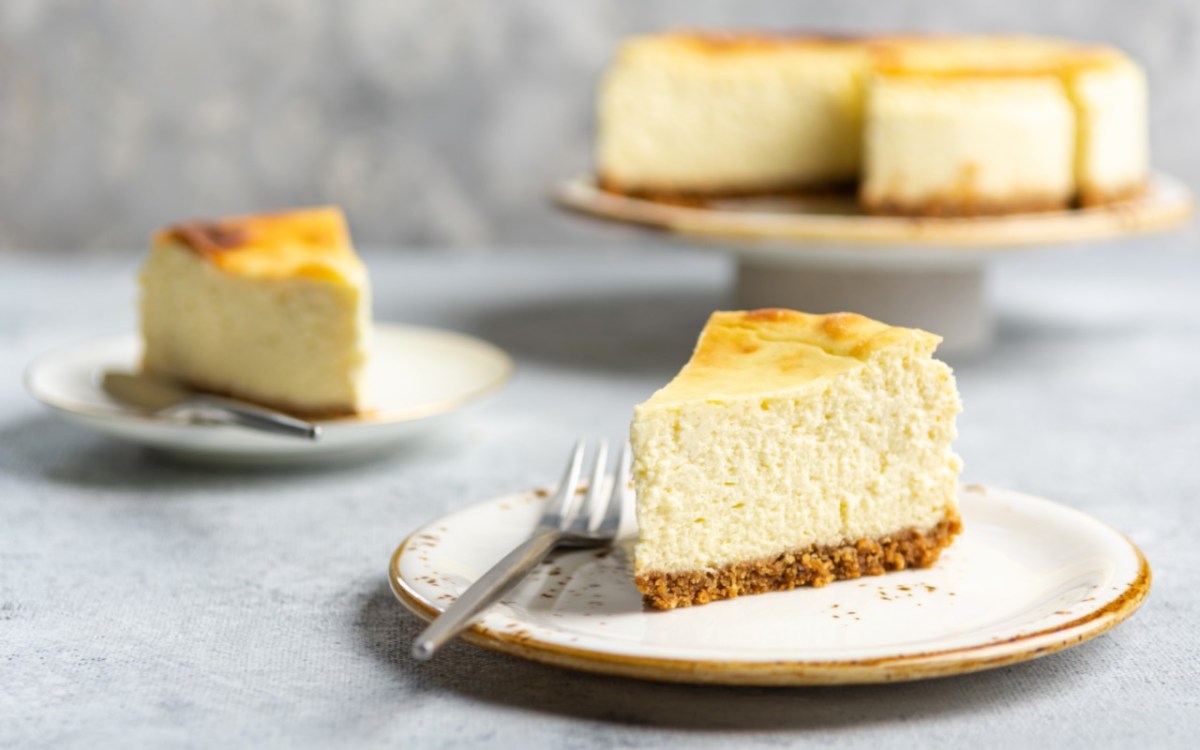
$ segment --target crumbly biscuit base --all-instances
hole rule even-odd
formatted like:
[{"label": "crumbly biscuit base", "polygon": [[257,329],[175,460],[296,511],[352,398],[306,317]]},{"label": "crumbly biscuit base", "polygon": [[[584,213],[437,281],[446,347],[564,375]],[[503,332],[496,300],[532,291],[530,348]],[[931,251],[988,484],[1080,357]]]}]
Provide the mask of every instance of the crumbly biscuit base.
[{"label": "crumbly biscuit base", "polygon": [[[860,194],[856,199],[864,214],[883,216],[952,217],[997,216],[1016,214],[1061,211],[1076,207],[1095,207],[1134,199],[1145,193],[1147,184],[1143,181],[1117,188],[1105,188],[1081,186],[1075,196],[1017,196],[1007,199],[980,199],[967,196],[941,196],[914,203],[872,198]],[[674,188],[623,185],[597,174],[597,184],[602,190],[619,195],[672,205],[699,207],[716,200],[763,197],[825,197],[854,200],[855,182],[851,180],[798,184],[764,184],[757,186],[723,186],[716,184],[704,187]]]},{"label": "crumbly biscuit base", "polygon": [[605,192],[667,204],[695,207],[703,207],[708,201],[744,198],[801,196],[853,198],[856,182],[852,180],[834,180],[800,183],[765,183],[755,186],[740,185],[734,186],[715,184],[702,187],[677,188],[625,185],[607,178],[602,174],[596,174],[596,181],[599,188]]},{"label": "crumbly biscuit base", "polygon": [[876,539],[863,539],[837,546],[813,546],[772,557],[727,565],[714,570],[702,570],[667,573],[652,572],[636,577],[635,581],[646,606],[657,609],[670,609],[695,605],[746,595],[793,589],[799,586],[822,587],[833,581],[913,568],[929,567],[936,562],[941,552],[963,528],[957,511],[951,510],[944,519],[931,529],[908,528]]},{"label": "crumbly biscuit base", "polygon": [[[948,217],[992,216],[1014,214],[1060,211],[1072,207],[1072,198],[1065,196],[1018,196],[1008,199],[980,199],[967,196],[942,196],[915,203],[870,198],[860,194],[856,197],[856,184],[855,180],[827,181],[822,183],[764,184],[757,186],[724,186],[717,184],[703,187],[673,188],[623,185],[598,174],[596,183],[603,191],[664,204],[701,208],[711,201],[732,199],[766,197],[837,198],[849,202],[855,200],[865,214],[885,216]],[[1130,196],[1106,194],[1095,198],[1095,202],[1089,203],[1081,196],[1082,205],[1098,205]]]},{"label": "crumbly biscuit base", "polygon": [[862,196],[859,201],[867,214],[887,216],[947,217],[995,216],[1000,215],[1062,211],[1071,207],[1071,200],[1065,196],[1015,196],[1009,199],[983,199],[955,196],[935,197],[917,203],[899,202]]},{"label": "crumbly biscuit base", "polygon": [[1147,184],[1144,180],[1134,183],[1117,188],[1104,188],[1093,186],[1081,186],[1079,192],[1079,204],[1083,207],[1089,207],[1100,206],[1135,199],[1146,193]]}]

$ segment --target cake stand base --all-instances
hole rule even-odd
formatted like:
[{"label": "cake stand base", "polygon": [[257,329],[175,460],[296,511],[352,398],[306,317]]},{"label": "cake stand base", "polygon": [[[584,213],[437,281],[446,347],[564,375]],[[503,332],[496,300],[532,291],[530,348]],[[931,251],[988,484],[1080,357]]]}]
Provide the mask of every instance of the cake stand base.
[{"label": "cake stand base", "polygon": [[571,210],[625,224],[666,231],[697,248],[728,254],[737,260],[736,303],[740,308],[785,307],[811,312],[854,311],[890,324],[921,328],[944,336],[941,352],[960,354],[983,351],[992,339],[992,324],[985,301],[985,271],[989,259],[1071,242],[1119,238],[1139,232],[1160,231],[1189,222],[1194,209],[1189,187],[1166,174],[1154,173],[1142,194],[1109,205],[1016,215],[969,217],[908,217],[863,215],[853,194],[820,196],[763,196],[696,203],[659,202],[603,191],[589,175],[563,182],[556,192],[557,201]]},{"label": "cake stand base", "polygon": [[918,328],[938,334],[945,339],[939,349],[941,353],[967,354],[985,349],[991,341],[993,325],[985,299],[985,267],[982,263],[949,269],[927,269],[791,268],[769,263],[757,263],[743,258],[738,263],[734,299],[739,309],[782,307],[817,313],[852,311],[895,325]]}]

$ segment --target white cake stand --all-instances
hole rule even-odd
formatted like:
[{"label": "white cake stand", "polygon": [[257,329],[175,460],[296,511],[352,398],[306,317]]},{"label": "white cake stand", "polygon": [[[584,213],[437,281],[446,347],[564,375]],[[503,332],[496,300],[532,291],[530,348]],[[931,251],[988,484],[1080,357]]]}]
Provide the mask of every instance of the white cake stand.
[{"label": "white cake stand", "polygon": [[998,217],[942,218],[881,217],[861,214],[851,197],[791,198],[754,198],[705,202],[702,206],[669,204],[604,192],[587,176],[561,183],[554,196],[560,205],[587,215],[666,231],[698,242],[696,246],[732,254],[737,260],[734,302],[739,308],[786,307],[815,312],[853,311],[894,324],[926,329],[944,336],[943,351],[963,353],[984,349],[991,340],[993,325],[984,292],[988,260],[1002,255],[1059,244],[1121,237],[1135,233],[1164,230],[1185,223],[1194,211],[1190,191],[1178,180],[1156,173],[1143,196],[1101,207]]}]

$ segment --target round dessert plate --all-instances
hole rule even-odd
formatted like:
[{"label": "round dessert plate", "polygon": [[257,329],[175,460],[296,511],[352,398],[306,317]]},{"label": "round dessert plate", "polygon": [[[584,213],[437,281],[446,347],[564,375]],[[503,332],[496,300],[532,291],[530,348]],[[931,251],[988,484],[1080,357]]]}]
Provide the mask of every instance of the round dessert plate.
[{"label": "round dessert plate", "polygon": [[[629,538],[613,551],[565,550],[547,560],[463,636],[468,641],[490,649],[563,667],[651,680],[714,684],[799,685],[892,682],[968,673],[1037,658],[1098,636],[1130,616],[1148,595],[1151,577],[1147,562],[1136,546],[1120,533],[1084,513],[1051,501],[1000,489],[969,485],[960,492],[964,531],[934,566],[789,591],[752,596],[670,611],[645,610],[632,582]],[[415,532],[400,545],[391,562],[388,580],[400,601],[423,619],[433,618],[533,529],[546,493],[529,492],[499,498],[449,515]]]},{"label": "round dessert plate", "polygon": [[112,399],[101,387],[102,375],[109,370],[135,372],[141,351],[140,337],[133,333],[94,340],[46,353],[29,365],[25,377],[26,387],[33,396],[73,422],[128,441],[191,458],[244,463],[263,463],[309,460],[315,457],[348,457],[383,448],[424,431],[469,402],[501,387],[510,377],[514,366],[507,353],[481,340],[449,331],[394,324],[375,324],[375,373],[377,410],[356,417],[319,421],[321,436],[316,442],[224,425],[199,424],[179,418],[149,415],[129,408]]}]

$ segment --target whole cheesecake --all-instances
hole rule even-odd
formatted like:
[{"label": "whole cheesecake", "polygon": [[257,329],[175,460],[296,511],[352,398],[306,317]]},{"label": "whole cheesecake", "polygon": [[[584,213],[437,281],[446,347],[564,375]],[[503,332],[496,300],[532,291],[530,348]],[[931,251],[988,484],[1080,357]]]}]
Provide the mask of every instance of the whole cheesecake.
[{"label": "whole cheesecake", "polygon": [[962,215],[1012,213],[1101,204],[1130,197],[1143,190],[1149,171],[1145,78],[1139,66],[1117,49],[1054,39],[1019,36],[891,36],[840,38],[709,32],[654,35],[627,40],[603,80],[598,97],[597,180],[610,191],[656,199],[701,199],[822,189],[857,184],[861,205],[868,212],[907,215]]},{"label": "whole cheesecake", "polygon": [[366,268],[354,252],[342,212],[334,207],[320,207],[176,224],[157,233],[140,276],[143,371],[202,391],[239,398],[308,418],[332,418],[369,410],[370,292]]},{"label": "whole cheesecake", "polygon": [[715,312],[704,329],[692,357],[676,378],[635,409],[631,435],[639,533],[634,555],[636,583],[649,607],[666,609],[904,569],[932,565],[960,528],[955,489],[961,462],[951,449],[960,403],[950,368],[930,356],[941,338],[919,330],[894,327],[854,314],[815,315],[769,308],[750,312]]}]

